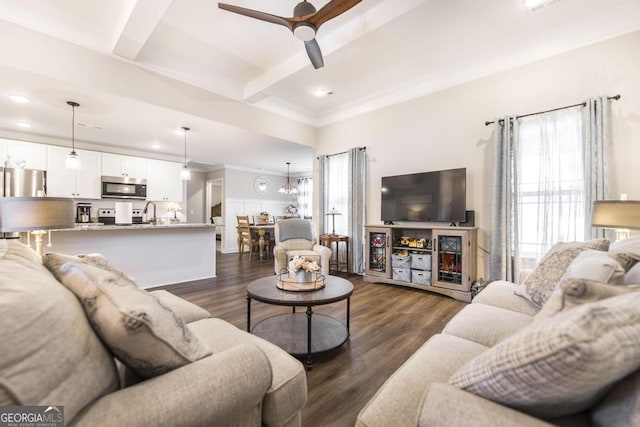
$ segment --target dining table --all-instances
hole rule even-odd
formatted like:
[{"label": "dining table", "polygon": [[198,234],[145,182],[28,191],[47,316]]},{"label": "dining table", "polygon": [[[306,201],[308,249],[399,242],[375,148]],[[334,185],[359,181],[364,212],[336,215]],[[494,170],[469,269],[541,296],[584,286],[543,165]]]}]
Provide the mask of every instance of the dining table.
[{"label": "dining table", "polygon": [[[270,233],[272,235],[274,232],[274,224],[250,224],[249,227],[251,233],[257,233],[259,237],[259,256],[262,261],[264,255],[266,255],[264,250],[265,242],[264,238],[266,233]],[[237,239],[239,240],[238,244],[240,245],[240,237]]]}]

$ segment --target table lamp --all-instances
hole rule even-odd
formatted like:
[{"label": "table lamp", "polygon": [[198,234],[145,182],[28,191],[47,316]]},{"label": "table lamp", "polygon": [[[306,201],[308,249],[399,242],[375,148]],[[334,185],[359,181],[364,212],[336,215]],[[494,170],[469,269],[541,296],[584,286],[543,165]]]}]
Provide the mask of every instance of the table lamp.
[{"label": "table lamp", "polygon": [[73,200],[66,198],[44,197],[2,197],[0,201],[0,232],[30,232],[35,238],[36,247],[35,252],[42,256],[42,239],[47,230],[73,228],[75,219]]},{"label": "table lamp", "polygon": [[602,200],[593,202],[592,219],[591,223],[593,227],[611,228],[616,228],[616,239],[619,240],[630,237],[630,229],[640,229],[640,201],[622,200]]},{"label": "table lamp", "polygon": [[334,236],[336,235],[335,230],[335,216],[338,215],[343,215],[337,209],[336,211],[335,205],[330,211],[326,213],[327,216],[330,215],[332,216],[332,234],[330,234]]}]

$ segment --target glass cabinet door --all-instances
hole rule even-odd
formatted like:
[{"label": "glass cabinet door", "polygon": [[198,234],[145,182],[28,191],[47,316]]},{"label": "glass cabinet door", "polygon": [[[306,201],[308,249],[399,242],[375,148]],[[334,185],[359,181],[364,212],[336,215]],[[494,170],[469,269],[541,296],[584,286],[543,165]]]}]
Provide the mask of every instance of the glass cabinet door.
[{"label": "glass cabinet door", "polygon": [[434,285],[450,289],[468,291],[470,287],[469,255],[470,257],[468,232],[464,231],[444,230],[434,230],[434,242],[433,273],[433,279]]},{"label": "glass cabinet door", "polygon": [[366,233],[367,247],[367,254],[366,273],[383,277],[390,277],[390,266],[390,230],[385,228],[368,228]]}]

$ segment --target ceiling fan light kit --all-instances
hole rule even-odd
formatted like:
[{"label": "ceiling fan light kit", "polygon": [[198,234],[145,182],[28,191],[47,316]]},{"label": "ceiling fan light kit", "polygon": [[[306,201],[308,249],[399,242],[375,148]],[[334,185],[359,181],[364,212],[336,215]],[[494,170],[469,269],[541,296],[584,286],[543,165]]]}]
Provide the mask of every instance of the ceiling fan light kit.
[{"label": "ceiling fan light kit", "polygon": [[363,0],[331,0],[318,11],[310,2],[305,0],[298,3],[294,8],[292,17],[288,18],[250,9],[218,2],[218,8],[267,22],[287,27],[294,35],[298,39],[304,42],[307,53],[311,62],[315,69],[323,68],[324,62],[320,47],[315,37],[321,25],[333,18],[347,11]]}]

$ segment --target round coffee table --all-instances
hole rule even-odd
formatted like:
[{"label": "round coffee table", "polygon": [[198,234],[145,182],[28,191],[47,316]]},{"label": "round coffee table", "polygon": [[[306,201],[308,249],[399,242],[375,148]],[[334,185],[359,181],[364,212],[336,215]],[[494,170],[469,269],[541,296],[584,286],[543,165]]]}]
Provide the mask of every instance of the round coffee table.
[{"label": "round coffee table", "polygon": [[[252,281],[247,288],[247,331],[266,339],[282,348],[292,355],[301,356],[306,355],[306,369],[312,369],[312,355],[339,347],[349,339],[350,306],[350,297],[353,292],[353,284],[347,280],[334,276],[325,276],[325,287],[319,290],[303,292],[286,291],[276,288],[276,276],[269,276]],[[251,328],[251,303],[253,299],[268,304],[274,305],[289,306],[293,308],[292,312],[268,317]],[[313,313],[313,306],[330,304],[347,299],[346,325],[331,316]],[[306,313],[296,313],[296,307],[306,307]]]}]

